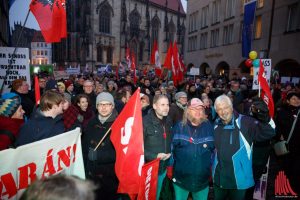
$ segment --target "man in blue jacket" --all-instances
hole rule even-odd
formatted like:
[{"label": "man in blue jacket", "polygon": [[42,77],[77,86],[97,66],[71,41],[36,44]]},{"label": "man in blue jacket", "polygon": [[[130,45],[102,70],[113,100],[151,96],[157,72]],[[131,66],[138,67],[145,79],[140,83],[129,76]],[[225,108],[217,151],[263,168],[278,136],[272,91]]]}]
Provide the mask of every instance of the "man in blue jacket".
[{"label": "man in blue jacket", "polygon": [[272,119],[270,119],[267,105],[262,100],[253,103],[253,117],[244,116],[235,112],[230,98],[225,95],[220,95],[215,101],[215,109],[219,116],[215,123],[214,134],[216,153],[213,169],[214,192],[215,200],[221,200],[225,199],[236,200],[244,200],[246,190],[254,185],[252,166],[252,147],[254,141],[264,141],[271,138],[275,135],[275,125]]},{"label": "man in blue jacket", "polygon": [[197,98],[192,98],[187,105],[187,109],[184,113],[183,120],[174,127],[173,132],[172,152],[174,160],[174,174],[172,179],[174,184],[175,196],[175,200],[187,200],[190,191],[192,193],[193,199],[200,200],[207,200],[209,189],[209,178],[211,174],[211,168],[214,150],[213,127],[206,117],[203,102]]}]

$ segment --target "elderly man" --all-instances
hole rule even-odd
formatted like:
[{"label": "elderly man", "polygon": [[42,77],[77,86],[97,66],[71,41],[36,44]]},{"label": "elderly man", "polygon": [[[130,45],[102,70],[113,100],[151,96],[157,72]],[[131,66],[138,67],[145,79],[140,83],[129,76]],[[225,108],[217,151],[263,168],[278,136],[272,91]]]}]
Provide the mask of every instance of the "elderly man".
[{"label": "elderly man", "polygon": [[96,108],[95,101],[96,103],[96,96],[94,92],[94,82],[90,80],[85,80],[83,84],[83,88],[84,94],[85,94],[89,97],[92,107],[93,110],[97,109]]},{"label": "elderly man", "polygon": [[172,132],[173,133],[172,152],[174,162],[173,166],[174,170],[173,180],[176,200],[187,200],[190,191],[192,193],[193,199],[202,200],[207,200],[209,189],[209,178],[211,173],[210,170],[214,151],[213,128],[211,124],[206,118],[203,102],[199,98],[194,98],[189,101],[182,121],[180,123],[176,124]]},{"label": "elderly man", "polygon": [[166,168],[170,157],[171,147],[171,135],[170,133],[172,124],[171,120],[167,117],[169,110],[169,101],[167,96],[163,95],[155,95],[153,101],[153,110],[149,111],[151,112],[143,118],[143,124],[144,144],[145,158],[145,162],[149,162],[157,158],[161,159],[160,160],[159,173],[158,179],[157,194],[156,199],[159,199],[163,181],[166,175]]},{"label": "elderly man", "polygon": [[214,192],[216,200],[230,199],[233,200],[240,200],[244,199],[246,190],[254,185],[252,166],[252,145],[254,141],[264,141],[271,138],[275,135],[275,125],[272,119],[270,119],[267,106],[263,101],[255,102],[253,104],[253,118],[234,112],[232,103],[229,97],[222,95],[216,99],[214,106],[219,117],[216,120],[214,130],[216,154],[213,170]]},{"label": "elderly man", "polygon": [[98,114],[93,118],[89,122],[84,132],[82,140],[82,146],[86,175],[87,178],[93,180],[99,187],[96,192],[97,194],[97,199],[106,199],[110,200],[117,199],[117,193],[118,181],[115,172],[114,167],[116,156],[115,150],[111,141],[110,140],[110,134],[106,137],[96,151],[94,150],[100,140],[102,139],[113,123],[117,116],[117,112],[114,108],[115,106],[113,97],[110,93],[106,92],[102,92],[97,96],[96,103]]},{"label": "elderly man", "polygon": [[182,120],[183,116],[183,114],[187,106],[187,94],[185,92],[181,91],[182,92],[177,92],[175,95],[175,102],[171,104],[170,109],[169,115],[171,118],[174,125],[178,122]]}]

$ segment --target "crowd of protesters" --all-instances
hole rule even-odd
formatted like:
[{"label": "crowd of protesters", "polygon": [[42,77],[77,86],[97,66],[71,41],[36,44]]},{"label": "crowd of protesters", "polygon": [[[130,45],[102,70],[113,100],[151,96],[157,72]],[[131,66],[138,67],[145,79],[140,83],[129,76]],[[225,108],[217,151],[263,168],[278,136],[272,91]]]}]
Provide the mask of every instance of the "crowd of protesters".
[{"label": "crowd of protesters", "polygon": [[[11,92],[2,95],[0,101],[0,150],[16,147],[51,137],[66,132],[80,126],[82,133],[82,146],[86,177],[97,185],[95,199],[127,199],[126,195],[117,194],[118,180],[115,174],[114,165],[116,159],[115,150],[108,136],[96,151],[94,149],[122,110],[132,94],[140,86],[142,107],[145,162],[160,158],[158,181],[157,199],[187,199],[190,194],[195,200],[208,198],[209,186],[213,186],[214,194],[214,199],[252,199],[255,181],[261,176],[270,153],[272,141],[287,140],[290,130],[300,108],[300,90],[298,85],[273,83],[271,89],[275,105],[275,112],[274,122],[269,116],[268,106],[261,99],[257,98],[258,92],[252,90],[252,81],[244,77],[229,80],[224,77],[197,77],[185,78],[183,82],[178,83],[149,74],[144,76],[140,76],[136,84],[131,74],[125,74],[119,78],[113,75],[86,75],[72,76],[67,80],[57,80],[45,73],[41,73],[38,78],[41,97],[38,105],[34,97],[35,90],[30,91],[27,82],[21,79],[13,81]],[[300,120],[297,120],[289,147],[290,154],[278,158],[279,163],[284,169],[290,181],[291,186],[296,193],[300,195],[300,188],[296,180],[300,180],[300,136],[299,132]]]}]

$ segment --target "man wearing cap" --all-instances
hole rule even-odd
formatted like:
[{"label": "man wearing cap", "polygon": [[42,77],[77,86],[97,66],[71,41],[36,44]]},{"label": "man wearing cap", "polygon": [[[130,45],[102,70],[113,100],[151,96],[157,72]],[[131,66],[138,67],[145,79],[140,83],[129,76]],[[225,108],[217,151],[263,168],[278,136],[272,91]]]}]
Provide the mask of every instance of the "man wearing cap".
[{"label": "man wearing cap", "polygon": [[171,149],[171,132],[172,124],[171,120],[168,116],[169,108],[169,101],[167,96],[163,95],[155,95],[153,99],[153,108],[143,119],[144,148],[145,154],[145,163],[149,162],[158,158],[160,159],[158,180],[157,189],[157,194],[156,199],[159,199],[163,181],[166,175],[166,168],[169,161]]},{"label": "man wearing cap", "polygon": [[211,123],[206,119],[203,101],[197,98],[194,98],[190,100],[184,113],[183,120],[175,125],[172,131],[173,137],[172,145],[173,169],[173,177],[170,173],[168,175],[173,181],[175,193],[175,199],[178,200],[187,199],[190,191],[192,193],[193,199],[202,200],[206,200],[208,196],[210,171],[214,150],[213,127]]},{"label": "man wearing cap", "polygon": [[97,96],[96,101],[96,105],[98,114],[90,120],[83,134],[82,143],[83,156],[84,160],[86,176],[89,179],[94,181],[99,187],[96,191],[97,199],[117,199],[117,194],[118,180],[115,173],[114,167],[116,156],[115,150],[111,141],[110,140],[110,132],[106,137],[98,148],[94,151],[95,148],[99,142],[104,136],[111,126],[117,117],[117,113],[115,109],[114,98],[110,93],[106,92],[102,92]]},{"label": "man wearing cap", "polygon": [[251,107],[252,115],[254,118],[242,115],[234,111],[231,99],[227,95],[222,95],[216,98],[214,106],[218,116],[215,122],[214,131],[214,138],[216,150],[216,154],[212,170],[213,176],[215,200],[223,200],[227,199],[234,200],[240,200],[245,198],[246,190],[254,185],[252,165],[252,150],[253,142],[261,142],[272,138],[275,134],[275,125],[273,121],[269,116],[269,111],[267,105],[261,100],[254,101]]},{"label": "man wearing cap", "polygon": [[73,103],[73,99],[74,101],[76,94],[75,96],[74,90],[74,86],[72,81],[70,80],[66,80],[64,84],[65,84],[65,88],[66,88],[64,95],[68,97],[67,98],[71,99]]},{"label": "man wearing cap", "polygon": [[174,125],[178,122],[182,120],[183,114],[187,106],[187,94],[185,92],[181,91],[182,92],[177,92],[175,95],[175,103],[172,103],[170,107],[169,115],[171,118]]},{"label": "man wearing cap", "polygon": [[16,93],[6,93],[1,96],[0,101],[0,151],[6,149],[14,143],[16,138],[18,136],[21,125],[23,125],[24,121],[23,116],[25,112],[22,108],[20,95],[19,97]]}]

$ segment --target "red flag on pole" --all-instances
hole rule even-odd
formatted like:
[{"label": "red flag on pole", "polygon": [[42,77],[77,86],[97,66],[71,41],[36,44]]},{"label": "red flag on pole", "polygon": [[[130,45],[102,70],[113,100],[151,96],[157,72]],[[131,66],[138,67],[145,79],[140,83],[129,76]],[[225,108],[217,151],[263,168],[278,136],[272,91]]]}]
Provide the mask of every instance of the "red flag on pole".
[{"label": "red flag on pole", "polygon": [[161,65],[160,58],[159,54],[157,41],[155,39],[153,46],[151,55],[151,59],[150,63],[154,65],[155,65],[155,73],[157,76],[161,76],[162,71],[161,69]]},{"label": "red flag on pole", "polygon": [[115,171],[119,181],[118,193],[128,193],[132,197],[137,195],[139,191],[140,180],[142,167],[144,163],[143,136],[142,118],[140,96],[140,89],[137,89],[113,124],[112,127],[111,140],[115,148],[116,152],[116,156]]},{"label": "red flag on pole", "polygon": [[158,159],[156,159],[146,164],[142,167],[142,171],[141,182],[138,196],[138,200],[143,200],[147,199],[152,200],[156,199],[157,184],[158,176],[159,164],[160,160]]},{"label": "red flag on pole", "polygon": [[135,60],[136,62],[135,57],[135,55],[132,51],[131,56],[131,63],[132,61],[131,66],[132,71],[133,69],[134,75],[134,84],[136,85],[137,80],[136,73],[136,64]]},{"label": "red flag on pole", "polygon": [[65,0],[54,0],[50,1],[46,0],[32,0],[30,6],[30,11],[32,12],[36,19],[40,27],[41,31],[46,43],[59,42],[63,38],[67,38],[66,17]]},{"label": "red flag on pole", "polygon": [[35,84],[34,86],[35,92],[35,96],[36,104],[37,106],[40,102],[40,98],[41,98],[40,94],[40,90],[39,83],[37,75],[34,76],[35,82],[34,80]]},{"label": "red flag on pole", "polygon": [[272,96],[269,85],[268,84],[267,80],[266,80],[264,67],[262,62],[260,59],[260,64],[258,77],[259,85],[260,85],[262,90],[261,95],[261,97],[268,106],[269,110],[269,114],[273,119],[274,113],[274,104]]},{"label": "red flag on pole", "polygon": [[126,60],[128,68],[129,69],[131,69],[131,63],[130,52],[130,48],[127,47],[126,50]]},{"label": "red flag on pole", "polygon": [[172,51],[173,53],[172,43],[170,43],[165,59],[164,64],[163,66],[167,69],[171,70],[172,68],[172,53],[173,55]]}]

